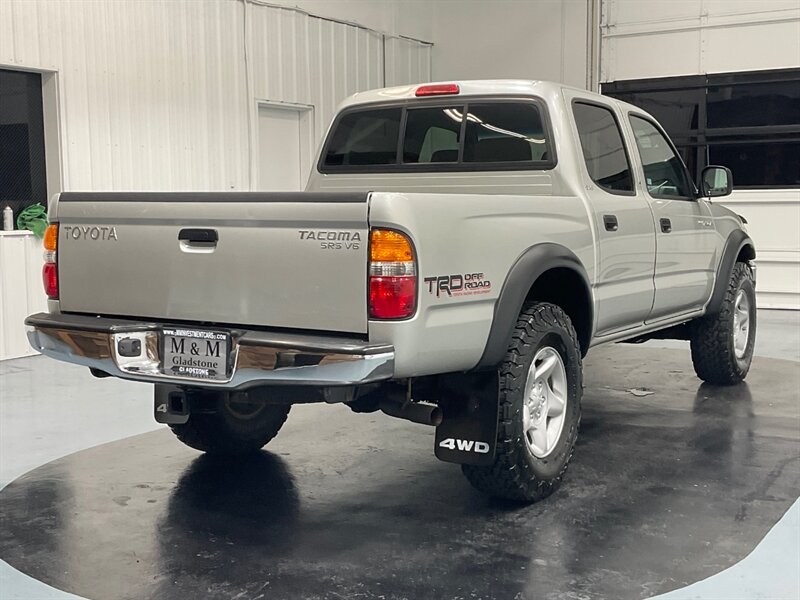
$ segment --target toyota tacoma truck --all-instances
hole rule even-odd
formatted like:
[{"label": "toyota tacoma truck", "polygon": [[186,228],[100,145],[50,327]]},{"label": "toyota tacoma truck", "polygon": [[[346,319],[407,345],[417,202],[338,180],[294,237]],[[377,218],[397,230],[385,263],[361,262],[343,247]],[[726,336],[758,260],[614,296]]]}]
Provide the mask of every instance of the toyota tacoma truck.
[{"label": "toyota tacoma truck", "polygon": [[754,249],[743,218],[710,200],[731,193],[732,175],[726,167],[707,166],[696,187],[676,149],[654,118],[635,106],[586,91],[540,81],[465,81],[397,87],[355,94],[344,102],[325,136],[304,192],[284,193],[61,193],[50,201],[43,276],[50,311],[26,318],[31,346],[47,356],[88,367],[94,375],[154,383],[154,413],[183,443],[204,452],[230,455],[258,451],[278,433],[294,403],[343,403],[356,412],[378,411],[435,427],[435,456],[460,465],[471,485],[488,494],[528,502],[542,499],[558,488],[573,453],[580,420],[583,357],[594,345],[656,338],[689,339],[696,374],[711,384],[735,384],[746,377],[753,353],[756,319]]}]

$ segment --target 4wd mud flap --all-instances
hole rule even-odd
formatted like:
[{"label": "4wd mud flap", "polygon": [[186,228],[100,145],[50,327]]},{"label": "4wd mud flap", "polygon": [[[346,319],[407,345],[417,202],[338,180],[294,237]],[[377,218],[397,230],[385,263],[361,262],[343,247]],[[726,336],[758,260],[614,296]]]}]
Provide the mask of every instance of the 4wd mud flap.
[{"label": "4wd mud flap", "polygon": [[453,463],[479,465],[491,465],[494,461],[498,427],[498,376],[496,372],[489,372],[464,375],[451,376],[444,379],[442,387],[447,390],[440,398],[439,405],[443,412],[443,422],[436,428],[435,443],[435,455],[440,460]]}]

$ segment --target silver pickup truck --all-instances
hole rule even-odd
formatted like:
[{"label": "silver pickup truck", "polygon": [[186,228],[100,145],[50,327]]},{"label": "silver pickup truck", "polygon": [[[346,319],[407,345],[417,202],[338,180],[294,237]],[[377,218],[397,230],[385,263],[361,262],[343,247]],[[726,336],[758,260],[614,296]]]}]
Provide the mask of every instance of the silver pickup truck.
[{"label": "silver pickup truck", "polygon": [[468,81],[392,88],[356,94],[343,103],[325,138],[304,193],[63,193],[51,200],[43,275],[50,311],[27,318],[31,345],[50,357],[90,367],[92,374],[155,383],[155,416],[189,446],[209,453],[232,454],[257,451],[276,435],[294,403],[344,403],[357,412],[377,411],[436,427],[435,454],[443,460],[459,463],[471,484],[486,493],[527,502],[545,498],[560,484],[574,449],[580,418],[583,358],[592,346],[613,342],[667,338],[688,339],[697,376],[714,384],[734,384],[747,376],[755,338],[754,247],[741,217],[709,200],[731,192],[731,171],[721,166],[706,167],[697,190],[676,150],[655,119],[637,107],[582,90],[537,81]]}]

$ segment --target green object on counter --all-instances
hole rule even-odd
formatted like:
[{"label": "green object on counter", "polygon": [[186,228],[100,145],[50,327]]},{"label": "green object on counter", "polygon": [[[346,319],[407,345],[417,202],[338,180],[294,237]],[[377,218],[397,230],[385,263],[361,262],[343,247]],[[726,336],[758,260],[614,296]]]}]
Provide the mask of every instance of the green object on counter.
[{"label": "green object on counter", "polygon": [[31,230],[38,238],[42,239],[48,224],[47,217],[47,210],[40,204],[34,204],[26,208],[20,212],[17,218],[17,228],[21,230]]}]

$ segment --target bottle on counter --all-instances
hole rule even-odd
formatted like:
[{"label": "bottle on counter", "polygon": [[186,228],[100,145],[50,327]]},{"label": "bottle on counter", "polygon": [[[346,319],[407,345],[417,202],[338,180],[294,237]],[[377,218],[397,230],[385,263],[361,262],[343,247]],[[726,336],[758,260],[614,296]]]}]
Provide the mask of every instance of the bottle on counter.
[{"label": "bottle on counter", "polygon": [[2,212],[3,214],[3,230],[7,231],[11,231],[14,229],[13,218],[13,212],[10,206],[6,205]]}]

